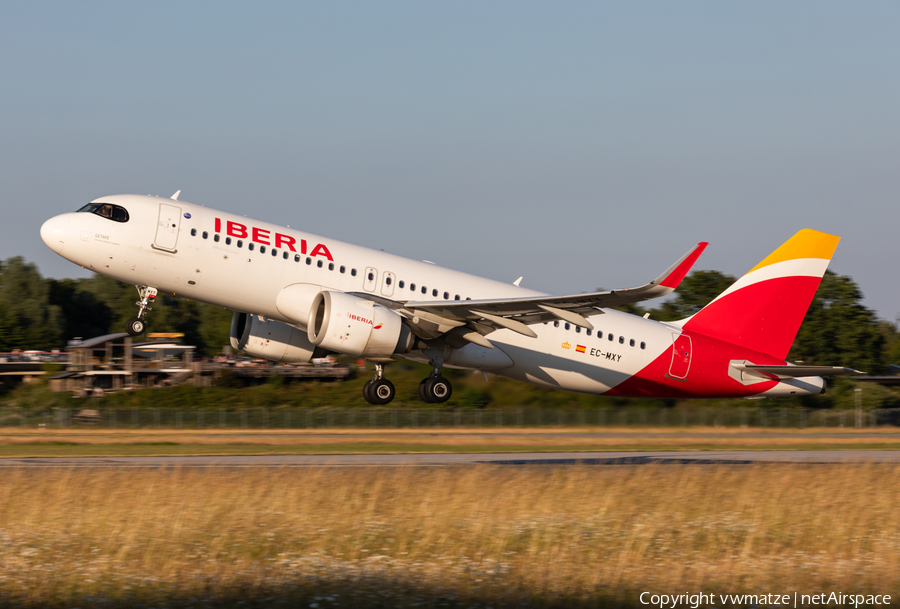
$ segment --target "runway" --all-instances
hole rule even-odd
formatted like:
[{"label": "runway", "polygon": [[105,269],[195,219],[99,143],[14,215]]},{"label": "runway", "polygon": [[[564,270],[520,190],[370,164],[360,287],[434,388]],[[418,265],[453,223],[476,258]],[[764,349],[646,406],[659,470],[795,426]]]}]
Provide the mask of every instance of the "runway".
[{"label": "runway", "polygon": [[256,455],[234,456],[154,456],[108,457],[14,458],[0,458],[0,468],[157,468],[180,467],[203,468],[290,467],[441,467],[483,464],[525,466],[532,465],[554,466],[585,465],[605,466],[658,464],[703,465],[717,464],[740,465],[763,463],[837,464],[844,463],[900,463],[900,451],[886,450],[775,450],[761,451],[743,450],[695,451],[680,451],[545,452],[541,453],[487,453],[327,455]]}]

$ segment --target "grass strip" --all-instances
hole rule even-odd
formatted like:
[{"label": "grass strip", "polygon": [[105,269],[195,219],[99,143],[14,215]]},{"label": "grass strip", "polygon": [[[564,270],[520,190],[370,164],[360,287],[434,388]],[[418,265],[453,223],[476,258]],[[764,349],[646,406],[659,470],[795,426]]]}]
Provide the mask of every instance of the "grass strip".
[{"label": "grass strip", "polygon": [[568,452],[671,451],[697,450],[708,451],[735,450],[899,450],[900,446],[891,443],[881,444],[751,444],[743,445],[736,443],[724,447],[718,444],[663,444],[581,445],[549,446],[541,444],[533,445],[505,445],[501,447],[494,444],[429,444],[373,442],[285,445],[272,445],[245,443],[237,444],[125,443],[88,444],[56,442],[0,445],[0,457],[12,458],[47,457],[159,456],[306,455],[372,454],[485,453],[499,454]]}]

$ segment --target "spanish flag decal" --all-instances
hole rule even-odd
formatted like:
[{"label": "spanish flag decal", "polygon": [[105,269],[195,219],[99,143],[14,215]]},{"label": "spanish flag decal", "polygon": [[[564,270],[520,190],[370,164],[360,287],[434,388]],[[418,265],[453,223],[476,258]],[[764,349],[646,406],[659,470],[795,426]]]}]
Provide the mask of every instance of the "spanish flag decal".
[{"label": "spanish flag decal", "polygon": [[585,353],[586,349],[586,347],[582,345],[577,345],[576,347],[576,351],[579,353]]}]

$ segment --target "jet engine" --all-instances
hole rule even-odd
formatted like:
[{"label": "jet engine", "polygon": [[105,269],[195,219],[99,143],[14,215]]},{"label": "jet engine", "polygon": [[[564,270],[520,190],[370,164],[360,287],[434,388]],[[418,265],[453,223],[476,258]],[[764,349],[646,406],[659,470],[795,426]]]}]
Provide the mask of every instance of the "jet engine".
[{"label": "jet engine", "polygon": [[316,348],[307,338],[307,333],[282,322],[270,320],[258,316],[240,312],[235,312],[232,319],[230,334],[230,341],[233,349],[243,351],[253,356],[288,364],[309,363]]},{"label": "jet engine", "polygon": [[400,315],[388,308],[365,299],[341,292],[323,291],[316,294],[309,314],[308,337],[312,344],[324,349],[373,359],[389,358],[393,353],[406,353],[414,342],[414,337]]}]

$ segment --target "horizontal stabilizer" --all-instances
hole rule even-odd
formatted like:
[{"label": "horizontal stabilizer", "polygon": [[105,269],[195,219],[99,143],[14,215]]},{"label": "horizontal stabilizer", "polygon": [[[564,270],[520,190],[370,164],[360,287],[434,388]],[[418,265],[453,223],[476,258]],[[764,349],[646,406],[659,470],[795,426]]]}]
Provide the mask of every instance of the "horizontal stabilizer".
[{"label": "horizontal stabilizer", "polygon": [[757,365],[753,364],[731,363],[732,367],[743,372],[757,373],[779,379],[818,376],[850,375],[865,374],[865,373],[851,368],[836,366],[774,365]]}]

